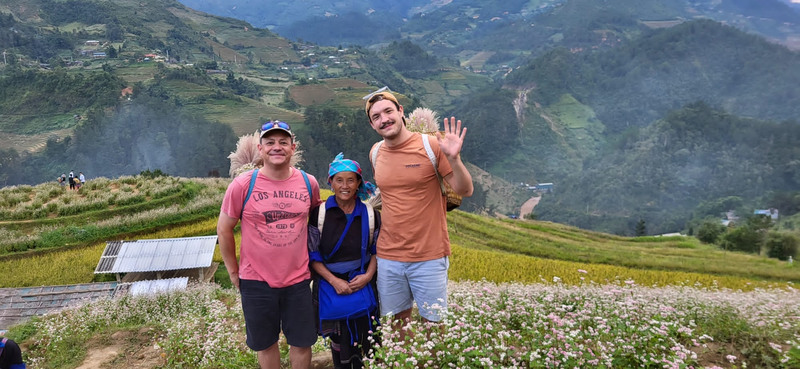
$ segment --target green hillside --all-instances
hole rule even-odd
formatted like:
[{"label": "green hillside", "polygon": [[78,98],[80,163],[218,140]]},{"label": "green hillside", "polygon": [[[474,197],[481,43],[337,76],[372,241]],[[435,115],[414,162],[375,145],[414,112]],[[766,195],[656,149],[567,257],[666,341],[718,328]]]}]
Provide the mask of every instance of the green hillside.
[{"label": "green hillside", "polygon": [[[13,0],[4,2],[0,9],[8,23],[25,25],[15,38],[5,38],[0,46],[17,48],[12,55],[21,63],[34,59],[68,56],[80,44],[84,50],[106,51],[110,45],[118,49],[120,56],[140,58],[145,54],[156,52],[167,54],[178,61],[194,61],[217,57],[221,60],[233,60],[236,55],[241,61],[252,57],[269,62],[280,62],[297,58],[287,41],[278,37],[267,30],[253,30],[249,33],[245,32],[250,24],[230,18],[215,17],[186,8],[176,1],[159,1],[151,0],[139,1],[127,0],[110,2],[106,1],[80,0],[52,1],[44,0],[24,1]],[[50,42],[26,42],[28,37],[35,39],[34,35]],[[99,45],[85,43],[90,40],[101,41]]]},{"label": "green hillside", "polygon": [[794,67],[800,59],[798,54],[760,38],[712,21],[693,21],[667,29],[652,31],[633,41],[614,49],[598,53],[571,53],[563,49],[553,51],[509,75],[506,82],[520,86],[536,84],[537,101],[547,104],[554,102],[564,93],[570,93],[583,103],[592,107],[602,122],[613,132],[620,132],[629,127],[644,126],[661,117],[668,111],[695,101],[701,100],[736,114],[760,119],[780,121],[794,119],[798,116],[798,96],[796,87],[800,81],[800,73]]},{"label": "green hillside", "polygon": [[[782,124],[742,118],[714,109],[703,103],[697,103],[673,112],[653,125],[626,136],[615,144],[614,150],[602,157],[588,163],[581,171],[565,177],[556,195],[545,197],[536,210],[541,218],[592,229],[603,229],[613,233],[631,234],[634,223],[642,219],[651,225],[650,232],[660,233],[686,229],[695,209],[704,203],[729,196],[741,197],[744,206],[738,210],[743,217],[752,213],[753,209],[782,208],[787,216],[797,212],[785,197],[770,197],[769,193],[796,193],[800,185],[799,169],[800,157],[800,125],[786,123]],[[733,208],[698,215],[721,218],[721,213]],[[591,196],[586,196],[586,188],[592,188]]]},{"label": "green hillside", "polygon": [[690,229],[694,206],[728,196],[742,196],[750,209],[784,206],[766,196],[773,191],[797,192],[796,143],[797,87],[800,77],[795,70],[798,54],[732,28],[709,21],[698,21],[656,31],[614,49],[593,53],[573,53],[561,48],[551,51],[505,78],[516,94],[493,104],[471,104],[491,116],[515,116],[520,135],[507,142],[484,148],[482,152],[501,153],[490,168],[494,173],[513,173],[512,182],[554,182],[559,190],[553,195],[545,196],[535,211],[538,218],[619,234],[632,235],[636,222],[647,221],[649,235]]}]

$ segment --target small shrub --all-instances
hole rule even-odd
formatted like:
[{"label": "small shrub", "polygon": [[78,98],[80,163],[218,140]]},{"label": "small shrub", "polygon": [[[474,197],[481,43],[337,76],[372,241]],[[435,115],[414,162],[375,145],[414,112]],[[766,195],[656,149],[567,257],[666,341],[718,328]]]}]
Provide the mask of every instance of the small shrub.
[{"label": "small shrub", "polygon": [[67,238],[62,229],[56,229],[51,231],[45,232],[41,234],[40,239],[43,244],[51,247],[58,246],[62,246],[66,244]]},{"label": "small shrub", "polygon": [[116,203],[117,205],[122,206],[140,203],[145,201],[146,199],[144,195],[140,194],[136,195],[117,200]]},{"label": "small shrub", "polygon": [[88,189],[93,191],[96,190],[102,190],[107,191],[111,183],[109,179],[104,177],[100,177],[86,182],[85,186],[83,186],[81,192],[84,189]]},{"label": "small shrub", "polygon": [[800,238],[796,235],[792,233],[786,232],[770,231],[767,235],[766,239],[767,255],[772,258],[776,258],[782,260],[788,260],[789,257],[796,258],[798,249],[800,246]]},{"label": "small shrub", "polygon": [[745,226],[740,226],[729,231],[722,236],[720,241],[720,245],[723,249],[733,251],[740,251],[752,253],[760,253],[764,238],[763,233],[751,227]]},{"label": "small shrub", "polygon": [[28,201],[28,195],[24,194],[8,193],[4,193],[0,199],[0,207],[8,208],[12,208],[16,206],[21,203]]},{"label": "small shrub", "polygon": [[717,242],[720,236],[725,233],[726,227],[717,220],[709,220],[704,221],[698,228],[697,233],[697,237],[701,242],[709,244],[713,244]]},{"label": "small shrub", "polygon": [[139,173],[140,176],[147,178],[152,179],[159,177],[165,177],[169,175],[165,173],[159,169],[154,169],[156,170],[151,171],[148,169]]},{"label": "small shrub", "polygon": [[121,177],[117,180],[122,184],[130,185],[134,185],[137,183],[137,179],[135,177],[129,176],[125,176]]},{"label": "small shrub", "polygon": [[32,218],[37,219],[46,218],[49,214],[49,213],[46,208],[39,208],[41,209],[33,210],[32,214]]}]

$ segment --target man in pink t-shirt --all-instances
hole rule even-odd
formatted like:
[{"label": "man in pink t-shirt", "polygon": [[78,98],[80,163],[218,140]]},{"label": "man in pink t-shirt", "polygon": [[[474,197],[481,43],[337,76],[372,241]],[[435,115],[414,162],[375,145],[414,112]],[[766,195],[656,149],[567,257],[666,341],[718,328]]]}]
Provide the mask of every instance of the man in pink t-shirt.
[{"label": "man in pink t-shirt", "polygon": [[[317,339],[310,283],[309,261],[307,243],[307,221],[310,208],[320,203],[319,185],[315,178],[291,166],[290,161],[297,147],[290,126],[284,122],[268,122],[263,125],[258,149],[265,165],[255,173],[250,171],[234,179],[227,189],[221,208],[217,228],[220,250],[232,284],[240,290],[245,320],[248,346],[255,351],[261,368],[280,368],[280,352],[277,342],[282,329],[290,347],[290,358],[293,368],[308,368],[311,360],[311,347]],[[237,263],[234,228],[241,219],[241,257]],[[250,192],[251,181],[255,180]]]}]

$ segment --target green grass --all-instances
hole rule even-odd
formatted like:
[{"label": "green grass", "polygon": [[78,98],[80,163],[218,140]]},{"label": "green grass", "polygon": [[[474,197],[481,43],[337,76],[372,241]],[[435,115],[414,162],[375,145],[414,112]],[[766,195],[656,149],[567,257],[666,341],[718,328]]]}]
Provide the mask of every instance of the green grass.
[{"label": "green grass", "polygon": [[593,264],[601,264],[656,271],[689,272],[778,282],[783,281],[800,282],[800,268],[777,260],[749,254],[722,251],[690,237],[664,237],[629,238],[578,229],[573,227],[547,222],[494,219],[454,210],[448,217],[451,241],[464,247],[482,250],[493,250],[542,258]]},{"label": "green grass", "polygon": [[[561,96],[560,100],[549,108],[548,112],[559,119],[563,124],[571,129],[575,129],[588,128],[592,125],[591,122],[598,122],[594,111],[589,107],[580,103],[573,96],[566,94]],[[602,124],[596,123],[598,125],[602,126]]]},{"label": "green grass", "polygon": [[[5,210],[22,206],[29,210],[14,215],[36,214],[42,217],[0,221],[0,234],[6,235],[0,242],[0,256],[35,250],[34,254],[42,250],[69,247],[77,247],[105,240],[137,235],[213,217],[218,214],[218,203],[212,203],[196,208],[189,208],[190,204],[210,195],[221,196],[224,189],[215,188],[203,183],[189,181],[177,182],[158,191],[147,190],[119,200],[113,195],[107,200],[96,202],[85,201],[93,196],[112,192],[110,186],[122,186],[123,182],[135,177],[130,177],[119,180],[106,182],[109,188],[95,188],[97,180],[90,182],[78,193],[63,190],[50,183],[30,188],[7,188],[0,192],[6,200]],[[137,178],[132,184],[142,189],[145,179]],[[146,214],[152,214],[143,220],[127,220]],[[43,197],[53,198],[46,204],[35,199]],[[116,219],[121,221],[106,223],[97,223]],[[185,211],[174,206],[190,209]],[[173,209],[165,212],[159,209]]]},{"label": "green grass", "polygon": [[[564,225],[546,222],[519,220],[501,220],[458,211],[448,213],[448,224],[452,243],[463,250],[474,250],[493,254],[530,257],[526,263],[533,265],[544,260],[557,260],[574,264],[572,270],[592,265],[625,268],[629,270],[643,270],[652,273],[694,273],[729,278],[747,279],[769,283],[800,282],[800,268],[774,259],[748,254],[723,251],[701,243],[693,237],[651,237],[631,238],[584,230]],[[216,218],[224,187],[217,182],[216,188],[199,196],[200,188],[179,191],[154,199],[124,206],[110,206],[106,209],[97,209],[70,216],[35,220],[2,222],[1,227],[16,231],[23,229],[32,230],[43,225],[51,225],[52,229],[43,232],[37,240],[37,249],[66,250],[62,246],[77,248],[110,239],[129,238],[171,229],[181,225]],[[201,211],[170,217],[161,216],[135,224],[114,226],[101,229],[93,229],[93,222],[121,214],[134,214],[169,206],[176,202],[184,202],[188,205],[196,201],[200,201],[199,197],[209,198],[213,201]],[[36,198],[37,187],[16,189],[4,197],[9,204]],[[123,178],[128,182],[145,180],[138,177]],[[14,256],[15,260],[35,256],[22,254]],[[180,186],[198,186],[190,181]]]}]

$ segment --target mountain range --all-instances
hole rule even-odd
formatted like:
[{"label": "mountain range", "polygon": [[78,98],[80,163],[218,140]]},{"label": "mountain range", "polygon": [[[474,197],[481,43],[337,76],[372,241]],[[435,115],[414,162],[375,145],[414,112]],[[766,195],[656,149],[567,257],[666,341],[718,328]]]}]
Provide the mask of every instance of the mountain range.
[{"label": "mountain range", "polygon": [[254,2],[242,0],[225,1],[211,0],[184,0],[183,4],[209,13],[243,19],[259,27],[266,27],[290,39],[300,39],[330,46],[353,43],[364,46],[377,45],[400,37],[414,41],[440,57],[457,57],[459,61],[483,70],[485,58],[494,57],[486,66],[493,68],[506,64],[517,65],[554,47],[578,48],[589,47],[612,47],[621,41],[638,36],[643,29],[667,27],[686,20],[709,19],[733,26],[750,33],[758,34],[774,42],[796,48],[800,47],[797,36],[800,29],[800,14],[782,0],[680,0],[676,1],[654,0],[584,0],[490,1],[476,0],[438,1],[410,0],[393,2],[389,5],[379,2],[337,1],[315,0],[299,2],[272,1]]},{"label": "mountain range", "polygon": [[775,0],[688,1],[578,0],[504,1],[293,2],[100,0],[10,0],[0,5],[0,48],[5,49],[0,86],[0,151],[0,184],[36,183],[53,179],[63,171],[80,168],[91,176],[117,176],[154,168],[182,176],[227,175],[227,152],[234,150],[236,136],[253,133],[265,119],[282,119],[296,127],[308,171],[322,174],[333,155],[342,150],[363,163],[370,144],[380,138],[364,125],[361,97],[384,84],[397,93],[408,112],[421,105],[464,120],[469,128],[463,158],[486,173],[476,185],[476,194],[463,205],[465,210],[495,214],[516,213],[534,183],[555,183],[555,192],[544,194],[533,216],[617,234],[632,234],[635,223],[645,220],[650,234],[686,230],[694,218],[718,214],[696,214],[695,207],[724,197],[742,196],[741,212],[773,206],[788,215],[799,210],[795,201],[784,201],[800,191],[800,137],[798,133],[798,54],[793,50],[800,34],[800,15],[789,4]]}]

